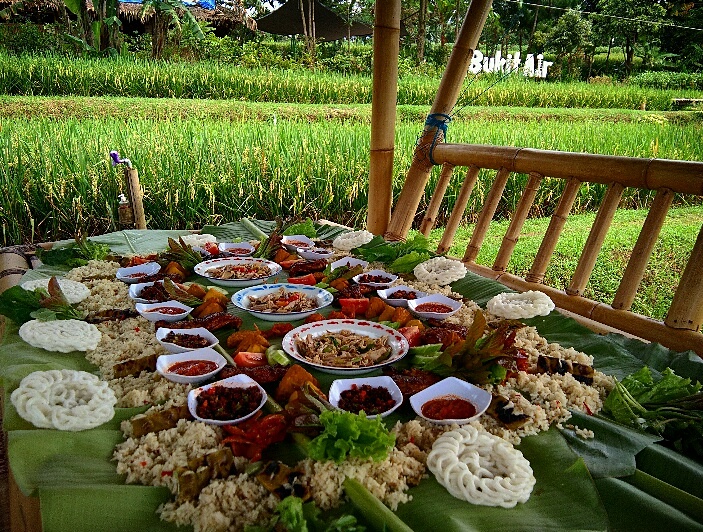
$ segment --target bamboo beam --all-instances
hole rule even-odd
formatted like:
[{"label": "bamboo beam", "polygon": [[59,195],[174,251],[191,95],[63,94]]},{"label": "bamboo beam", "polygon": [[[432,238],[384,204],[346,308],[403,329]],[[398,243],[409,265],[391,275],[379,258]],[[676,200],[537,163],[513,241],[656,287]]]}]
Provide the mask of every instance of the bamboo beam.
[{"label": "bamboo beam", "polygon": [[466,249],[464,256],[462,260],[472,262],[476,259],[486,235],[492,219],[496,211],[511,172],[502,166],[498,171],[495,179],[487,196],[472,234],[471,239]]},{"label": "bamboo beam", "polygon": [[624,187],[617,183],[612,183],[607,192],[597,214],[577,265],[566,293],[570,295],[582,295],[586,285],[591,275],[604,240],[623,193]]},{"label": "bamboo beam", "polygon": [[447,252],[451,247],[454,237],[463,217],[469,199],[478,178],[479,168],[475,166],[469,166],[467,173],[463,183],[442,237],[437,249],[437,253],[441,254]]},{"label": "bamboo beam", "polygon": [[567,183],[563,192],[556,210],[550,221],[549,226],[541,243],[532,265],[530,272],[526,276],[526,281],[539,283],[543,282],[546,271],[549,264],[574,202],[578,194],[581,182],[572,178]]},{"label": "bamboo beam", "polygon": [[390,220],[392,200],[393,162],[394,152],[399,51],[401,0],[390,1],[376,2],[373,42],[374,46],[372,108],[367,229],[377,235],[384,234]]},{"label": "bamboo beam", "polygon": [[[430,114],[440,114],[449,115],[457,100],[493,0],[472,0],[437,92]],[[428,125],[424,130],[416,147],[412,163],[408,171],[405,183],[394,210],[385,237],[390,240],[400,240],[406,237],[410,229],[434,163],[431,159],[431,147],[444,141],[444,135],[437,125]]]},{"label": "bamboo beam", "polygon": [[146,224],[145,213],[143,203],[143,192],[140,183],[137,169],[125,165],[124,173],[130,204],[133,211],[135,227],[137,229],[146,229]]},{"label": "bamboo beam", "polygon": [[681,278],[665,321],[666,324],[677,329],[686,329],[699,332],[703,317],[703,227],[702,227]]},{"label": "bamboo beam", "polygon": [[[615,181],[626,187],[654,190],[668,188],[677,193],[703,195],[703,162],[650,159],[563,152],[536,149],[465,144],[442,144],[437,145],[432,153],[436,164],[448,163],[457,166],[477,165],[481,168],[491,168],[496,170],[504,166],[512,172],[523,173],[536,172],[546,176],[567,179],[572,177],[585,182],[608,184]],[[599,169],[596,174],[594,168]]]},{"label": "bamboo beam", "polygon": [[428,236],[434,227],[440,207],[451,179],[453,172],[454,166],[446,163],[442,168],[435,190],[432,196],[419,230],[424,236]]},{"label": "bamboo beam", "polygon": [[511,256],[518,241],[520,232],[526,220],[535,198],[536,193],[543,178],[540,174],[532,172],[529,176],[527,183],[511,221],[493,265],[493,270],[498,271],[505,271]]},{"label": "bamboo beam", "polygon": [[643,277],[649,260],[674,197],[670,189],[660,189],[654,199],[633,250],[611,306],[616,309],[629,310],[634,300],[635,296]]}]

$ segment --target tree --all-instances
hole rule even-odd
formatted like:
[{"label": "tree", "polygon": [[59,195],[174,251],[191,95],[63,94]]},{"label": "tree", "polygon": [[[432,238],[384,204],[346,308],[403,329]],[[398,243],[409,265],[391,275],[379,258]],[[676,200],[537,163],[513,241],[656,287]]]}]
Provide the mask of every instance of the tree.
[{"label": "tree", "polygon": [[193,14],[185,8],[180,0],[145,0],[142,7],[141,16],[143,22],[153,16],[151,29],[152,43],[152,58],[159,59],[162,57],[163,51],[168,40],[168,32],[172,27],[179,31],[182,24],[186,24],[197,39],[203,39],[204,35]]},{"label": "tree", "polygon": [[545,47],[556,55],[552,72],[560,72],[571,78],[579,78],[581,63],[587,49],[592,46],[592,26],[591,22],[582,17],[580,13],[571,9],[562,15],[548,34]]}]

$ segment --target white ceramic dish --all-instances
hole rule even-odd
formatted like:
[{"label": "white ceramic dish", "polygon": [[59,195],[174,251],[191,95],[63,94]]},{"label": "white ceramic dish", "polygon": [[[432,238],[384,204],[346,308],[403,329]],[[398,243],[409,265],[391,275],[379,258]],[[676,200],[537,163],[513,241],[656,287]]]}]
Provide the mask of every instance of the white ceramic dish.
[{"label": "white ceramic dish", "polygon": [[[267,395],[264,389],[255,381],[251,377],[241,374],[194,389],[190,391],[187,398],[189,411],[194,418],[200,421],[207,423],[221,426],[239,423],[251,417],[263,407],[267,399]],[[197,415],[197,398],[200,393],[216,386],[235,388],[248,388],[252,386],[258,387],[262,394],[262,398],[258,407],[252,412],[245,416],[229,420],[219,420],[203,418]]]},{"label": "white ceramic dish", "polygon": [[252,245],[247,242],[240,242],[238,243],[221,243],[217,246],[220,252],[225,252],[242,257],[249,256],[254,253],[255,249]]},{"label": "white ceramic dish", "polygon": [[194,351],[203,348],[191,348],[185,347],[169,342],[165,341],[165,337],[171,332],[182,335],[201,336],[209,341],[208,347],[213,348],[220,343],[215,335],[207,329],[203,327],[188,329],[173,329],[161,327],[156,332],[156,339],[165,349],[171,353],[178,353]]},{"label": "white ceramic dish", "polygon": [[[214,284],[222,286],[239,288],[252,286],[263,283],[267,279],[281,272],[282,270],[281,266],[274,262],[264,259],[248,257],[240,258],[217,258],[202,262],[196,265],[194,269],[195,273],[207,279]],[[270,274],[252,279],[218,279],[207,274],[208,270],[228,265],[233,265],[250,266],[256,264],[268,267]]]},{"label": "white ceramic dish", "polygon": [[363,268],[368,267],[368,262],[363,260],[352,257],[345,257],[331,263],[331,270],[344,266],[349,266],[347,267],[352,268],[359,265]]},{"label": "white ceramic dish", "polygon": [[362,377],[346,379],[338,379],[333,381],[330,387],[328,396],[330,403],[334,406],[339,408],[339,403],[342,392],[351,389],[353,385],[359,386],[366,385],[374,387],[382,387],[387,389],[395,403],[393,407],[379,414],[366,414],[368,418],[374,418],[378,415],[382,417],[386,417],[400,407],[403,401],[403,397],[401,391],[393,379],[388,376],[378,376],[376,377]]},{"label": "white ceramic dish", "polygon": [[[161,320],[169,322],[174,322],[184,319],[192,312],[193,308],[177,301],[173,300],[160,303],[137,303],[135,307],[138,313],[146,319],[153,322]],[[166,314],[154,311],[152,310],[160,307],[177,307],[183,309],[183,312],[178,314]]]},{"label": "white ceramic dish", "polygon": [[[267,284],[246,288],[234,294],[231,299],[233,304],[237,307],[247,311],[254,316],[264,321],[279,322],[285,322],[299,320],[304,318],[312,314],[329,305],[333,302],[333,295],[326,290],[313,286],[280,283],[278,284]],[[278,313],[255,311],[249,309],[249,301],[252,296],[259,298],[278,291],[282,288],[288,293],[294,292],[316,300],[318,305],[309,311],[299,312]]]},{"label": "white ceramic dish", "polygon": [[301,257],[307,260],[313,260],[326,259],[331,257],[335,254],[333,252],[322,248],[304,248],[300,247],[296,249],[296,253]]},{"label": "white ceramic dish", "polygon": [[314,248],[315,246],[314,242],[308,237],[304,235],[291,235],[287,236],[282,236],[282,243],[288,251],[292,253],[296,252],[298,248]]},{"label": "white ceramic dish", "polygon": [[129,267],[119,268],[116,273],[116,278],[128,284],[135,284],[140,282],[145,277],[158,273],[161,268],[159,264],[155,262],[149,262],[140,265]]},{"label": "white ceramic dish", "polygon": [[[458,311],[461,307],[461,303],[453,299],[441,294],[434,294],[413,300],[408,301],[408,307],[411,312],[417,316],[426,319],[436,319],[441,320],[446,318]],[[425,303],[438,304],[449,306],[452,310],[449,312],[444,313],[436,312],[418,311],[417,307]]]},{"label": "white ceramic dish", "polygon": [[[357,284],[363,284],[370,287],[377,289],[381,289],[388,288],[394,281],[398,279],[398,276],[381,270],[371,270],[358,275],[357,275],[352,278]],[[381,276],[389,280],[383,282],[361,282],[360,279],[365,276]]]},{"label": "white ceramic dish", "polygon": [[[383,325],[365,320],[344,319],[346,320],[325,320],[302,325],[286,334],[282,342],[283,349],[292,357],[298,361],[316,368],[325,373],[341,375],[359,375],[368,373],[378,368],[397,362],[407,354],[409,348],[407,339],[397,331]],[[343,330],[347,330],[374,338],[378,338],[382,336],[388,336],[392,351],[390,357],[377,364],[361,368],[343,368],[313,363],[299,353],[296,344],[297,339],[311,335],[319,335],[330,332],[339,332]]]},{"label": "white ceramic dish", "polygon": [[[219,372],[226,364],[226,360],[220,353],[209,347],[199,349],[175,354],[164,355],[157,357],[156,371],[165,378],[173,382],[184,384],[198,384],[211,378]],[[206,360],[214,362],[218,365],[217,369],[206,374],[195,376],[187,376],[169,372],[168,368],[179,362],[191,361],[189,360]]]},{"label": "white ceramic dish", "polygon": [[128,293],[131,299],[138,303],[153,303],[156,301],[145,299],[140,297],[141,291],[145,288],[152,286],[157,283],[159,284],[163,284],[163,281],[155,281],[151,282],[143,283],[130,284],[129,288]]},{"label": "white ceramic dish", "polygon": [[427,296],[427,293],[417,290],[406,285],[398,285],[389,288],[377,290],[377,294],[383,301],[392,306],[399,307],[408,307],[408,299],[395,297],[394,294],[401,290],[416,293],[416,299]]},{"label": "white ceramic dish", "polygon": [[[487,409],[491,403],[492,395],[488,392],[456,377],[448,377],[411,396],[409,400],[412,407],[416,414],[430,422],[436,424],[446,425],[455,423],[459,425],[468,423],[473,420],[481,416]],[[470,418],[460,419],[448,419],[438,420],[425,417],[422,413],[422,407],[425,403],[444,396],[455,396],[468,401],[472,403],[476,409],[476,414]]]}]

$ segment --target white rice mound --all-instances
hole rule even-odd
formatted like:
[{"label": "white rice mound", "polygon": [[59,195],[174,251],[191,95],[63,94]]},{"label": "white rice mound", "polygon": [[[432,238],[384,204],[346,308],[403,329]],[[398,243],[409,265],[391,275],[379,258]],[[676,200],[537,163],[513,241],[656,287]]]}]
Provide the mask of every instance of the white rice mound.
[{"label": "white rice mound", "polygon": [[94,350],[89,351],[86,356],[89,361],[99,367],[104,378],[109,379],[113,377],[113,365],[126,360],[155,355],[159,356],[168,353],[155,338],[154,324],[140,316],[135,318],[107,321],[96,325],[102,334],[101,340]]},{"label": "white rice mound", "polygon": [[112,261],[106,261],[90,260],[87,265],[74,268],[67,273],[63,278],[84,283],[90,288],[93,281],[100,279],[114,279],[117,271],[120,267],[119,263]]},{"label": "white rice mound", "polygon": [[113,279],[97,279],[88,283],[90,287],[91,296],[79,304],[79,308],[91,313],[114,309],[122,310],[135,308],[135,302],[129,296],[129,285],[120,281]]},{"label": "white rice mound", "polygon": [[191,388],[190,384],[183,384],[175,383],[164,378],[154,372],[143,371],[137,376],[129,376],[108,381],[110,386],[118,397],[117,406],[123,408],[129,408],[167,401],[171,398],[182,395],[187,395]]},{"label": "white rice mound", "polygon": [[[89,297],[91,293],[90,289],[82,283],[66,279],[57,279],[61,290],[69,304],[77,304]],[[50,279],[46,278],[47,279],[42,279],[27,281],[21,284],[21,287],[26,290],[32,291],[38,288],[42,288],[48,291],[48,286]]]}]

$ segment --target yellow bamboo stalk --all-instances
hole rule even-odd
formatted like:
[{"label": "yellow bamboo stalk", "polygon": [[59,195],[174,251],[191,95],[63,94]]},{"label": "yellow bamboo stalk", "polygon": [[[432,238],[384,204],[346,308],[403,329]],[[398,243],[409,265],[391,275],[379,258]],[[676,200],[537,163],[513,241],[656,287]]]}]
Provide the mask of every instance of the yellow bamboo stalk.
[{"label": "yellow bamboo stalk", "polygon": [[647,265],[674,197],[670,189],[660,189],[654,199],[633,250],[611,306],[616,309],[629,310],[634,300],[635,296],[645,272]]},{"label": "yellow bamboo stalk", "polygon": [[454,237],[463,217],[469,199],[478,178],[479,168],[475,166],[469,166],[467,173],[463,183],[442,237],[437,249],[437,253],[441,254],[447,252],[451,247]]},{"label": "yellow bamboo stalk", "polygon": [[[449,114],[455,105],[484,25],[493,0],[473,0],[470,5],[450,57],[431,110],[430,114]],[[394,210],[385,237],[390,240],[400,240],[406,237],[411,227],[431,171],[430,148],[433,143],[440,144],[444,139],[441,130],[436,126],[426,126],[415,150],[412,163],[407,173],[405,183]]]},{"label": "yellow bamboo stalk", "polygon": [[703,227],[702,227],[681,278],[665,321],[666,324],[677,329],[687,329],[699,332],[703,317]]},{"label": "yellow bamboo stalk", "polygon": [[429,236],[430,232],[434,228],[439,210],[452,176],[454,167],[453,165],[445,164],[442,168],[435,190],[432,196],[424,217],[419,228],[420,233],[425,236]]},{"label": "yellow bamboo stalk", "polygon": [[527,281],[539,283],[543,281],[546,270],[550,262],[558,241],[566,222],[569,213],[577,196],[581,182],[575,179],[569,179],[563,192],[556,210],[550,221],[550,223],[533,262],[531,269],[526,278]]},{"label": "yellow bamboo stalk", "polygon": [[371,232],[378,235],[385,233],[390,220],[392,204],[393,161],[394,151],[398,70],[401,4],[400,0],[376,2],[374,32],[374,48],[371,139],[368,202],[367,229]]},{"label": "yellow bamboo stalk", "polygon": [[620,183],[612,183],[609,187],[607,192],[597,214],[586,242],[585,246],[573,275],[569,286],[565,292],[570,295],[582,295],[588,281],[595,265],[596,261],[604,240],[620,201],[624,188]]},{"label": "yellow bamboo stalk", "polygon": [[532,172],[529,176],[525,189],[522,194],[519,202],[495,260],[493,266],[493,270],[498,271],[505,271],[519,237],[520,232],[526,220],[535,198],[536,193],[543,178],[541,174]]},{"label": "yellow bamboo stalk", "polygon": [[135,229],[146,229],[146,224],[145,213],[143,203],[143,192],[140,183],[137,168],[131,168],[125,165],[124,173],[129,199],[130,205],[133,211],[135,224]]},{"label": "yellow bamboo stalk", "polygon": [[462,260],[468,262],[473,262],[476,258],[478,254],[493,217],[496,211],[511,172],[504,167],[501,167],[498,172],[482,208],[477,222],[474,228],[471,239],[466,249],[464,256]]}]

